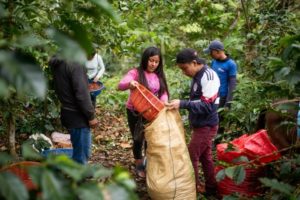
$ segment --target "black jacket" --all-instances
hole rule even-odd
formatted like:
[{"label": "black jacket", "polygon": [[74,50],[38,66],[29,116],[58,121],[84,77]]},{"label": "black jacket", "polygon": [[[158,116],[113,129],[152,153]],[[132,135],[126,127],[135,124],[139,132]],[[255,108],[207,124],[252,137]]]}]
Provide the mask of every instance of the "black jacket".
[{"label": "black jacket", "polygon": [[62,125],[69,129],[74,128],[82,128],[89,127],[88,121],[94,119],[94,108],[92,104],[90,94],[88,88],[88,81],[85,68],[81,64],[75,63],[67,62],[56,57],[52,57],[49,63],[53,74],[53,78],[55,90],[62,105],[61,110],[61,119]]}]

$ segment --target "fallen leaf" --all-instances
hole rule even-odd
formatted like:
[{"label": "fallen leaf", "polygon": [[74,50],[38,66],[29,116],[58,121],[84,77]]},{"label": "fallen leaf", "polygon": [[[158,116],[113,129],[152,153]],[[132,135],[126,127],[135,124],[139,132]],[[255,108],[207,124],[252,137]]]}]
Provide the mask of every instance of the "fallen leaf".
[{"label": "fallen leaf", "polygon": [[120,146],[123,148],[131,148],[132,147],[131,144],[127,143],[120,143]]},{"label": "fallen leaf", "polygon": [[104,138],[103,137],[102,135],[97,135],[95,138],[96,141],[98,141]]}]

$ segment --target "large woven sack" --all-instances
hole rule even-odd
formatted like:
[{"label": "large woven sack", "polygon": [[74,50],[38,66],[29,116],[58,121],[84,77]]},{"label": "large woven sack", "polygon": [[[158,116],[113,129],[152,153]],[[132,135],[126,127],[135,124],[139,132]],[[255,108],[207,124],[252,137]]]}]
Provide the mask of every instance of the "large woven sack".
[{"label": "large woven sack", "polygon": [[146,153],[147,157],[147,167],[146,165],[147,173],[146,180],[148,193],[153,200],[167,200],[171,199],[180,200],[196,200],[196,192],[193,168],[190,159],[184,136],[184,129],[179,112],[175,110],[169,110],[163,109],[155,120],[145,128],[145,138],[147,142],[147,149]]}]

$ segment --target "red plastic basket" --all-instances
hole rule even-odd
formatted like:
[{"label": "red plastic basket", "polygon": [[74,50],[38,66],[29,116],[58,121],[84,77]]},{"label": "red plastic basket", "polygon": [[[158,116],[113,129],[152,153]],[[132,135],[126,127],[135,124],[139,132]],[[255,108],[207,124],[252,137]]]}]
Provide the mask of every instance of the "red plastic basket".
[{"label": "red plastic basket", "polygon": [[[234,193],[237,193],[250,197],[257,195],[259,195],[263,192],[261,182],[260,184],[259,178],[265,176],[265,168],[263,167],[260,167],[256,168],[245,168],[246,175],[244,180],[241,184],[237,184],[232,180],[230,178],[226,177],[218,183],[218,190],[219,194],[223,196],[230,195]],[[222,166],[216,166],[215,170],[216,174],[221,170],[224,169]]]},{"label": "red plastic basket", "polygon": [[149,121],[153,121],[161,110],[164,108],[164,105],[162,101],[161,101],[152,93],[146,88],[140,84],[138,84],[136,88],[136,89],[133,90],[130,99],[131,97],[131,101],[135,109],[136,110],[141,114],[142,114],[145,119]]},{"label": "red plastic basket", "polygon": [[37,187],[32,181],[28,173],[27,168],[31,166],[37,166],[42,164],[38,162],[24,161],[23,161],[21,162],[15,163],[5,167],[0,170],[2,171],[6,171],[10,172],[14,174],[18,177],[20,178],[20,179],[25,185],[28,190],[33,190],[37,188]]}]

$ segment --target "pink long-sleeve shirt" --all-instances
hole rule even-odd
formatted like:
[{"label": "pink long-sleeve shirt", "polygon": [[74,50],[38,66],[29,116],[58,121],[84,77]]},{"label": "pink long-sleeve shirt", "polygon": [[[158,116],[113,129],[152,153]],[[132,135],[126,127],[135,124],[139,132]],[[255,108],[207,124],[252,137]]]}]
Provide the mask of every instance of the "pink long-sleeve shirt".
[{"label": "pink long-sleeve shirt", "polygon": [[[157,94],[159,92],[160,86],[159,79],[156,73],[144,71],[144,74],[148,84],[148,86],[150,90],[153,94]],[[129,89],[129,83],[133,80],[138,81],[138,71],[135,67],[135,69],[131,69],[123,78],[120,82],[119,81],[118,89],[123,91]],[[126,104],[127,109],[134,110],[134,108],[130,99],[131,94],[131,90]],[[161,101],[166,102],[168,101],[168,95],[166,91],[165,91],[160,98]]]}]

